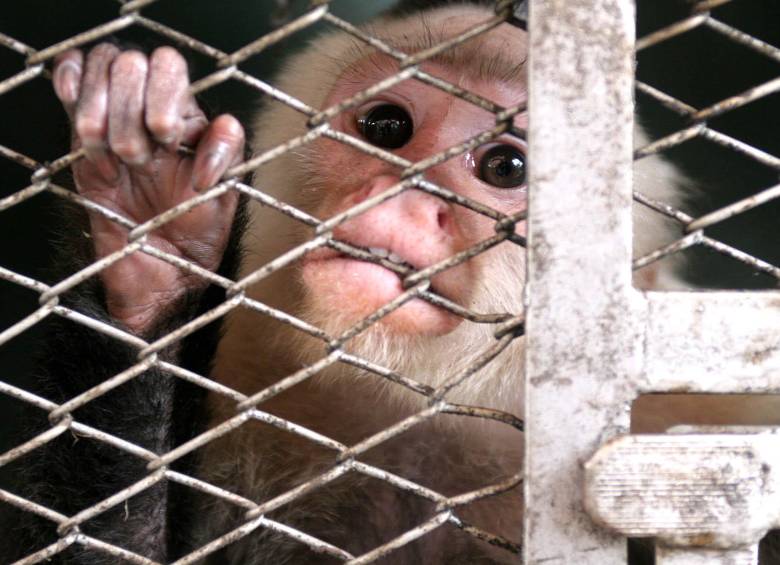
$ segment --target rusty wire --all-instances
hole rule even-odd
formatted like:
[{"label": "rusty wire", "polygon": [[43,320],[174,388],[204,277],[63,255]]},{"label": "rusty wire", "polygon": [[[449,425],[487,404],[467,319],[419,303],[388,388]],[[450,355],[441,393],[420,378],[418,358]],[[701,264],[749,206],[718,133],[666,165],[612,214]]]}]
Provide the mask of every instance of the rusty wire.
[{"label": "rusty wire", "polygon": [[[686,124],[684,128],[636,149],[634,157],[638,160],[667,151],[693,139],[702,139],[745,156],[755,162],[780,173],[780,156],[771,154],[746,142],[714,129],[707,121],[780,91],[780,75],[702,108],[697,108],[653,86],[637,80],[635,88],[682,118]],[[754,194],[697,217],[693,217],[666,203],[655,202],[644,194],[635,194],[636,201],[676,221],[680,227],[680,239],[634,260],[633,269],[638,269],[688,248],[702,246],[743,263],[754,270],[772,276],[780,285],[780,267],[706,235],[705,230],[734,217],[780,198],[780,188],[776,184],[765,188]],[[758,39],[720,20],[711,11],[734,0],[701,0],[692,6],[688,17],[637,39],[636,50],[642,51],[700,28],[706,28],[716,33],[725,40],[740,45],[776,62],[780,62],[780,47]]]},{"label": "rusty wire", "polygon": [[[0,380],[0,392],[47,413],[52,427],[0,455],[2,467],[69,431],[94,439],[147,462],[148,476],[73,516],[66,516],[1,488],[0,501],[40,516],[56,524],[60,539],[17,562],[24,565],[45,561],[74,544],[132,563],[155,563],[145,557],[80,533],[78,525],[162,481],[171,481],[211,495],[245,511],[243,524],[175,562],[192,563],[262,528],[282,534],[315,550],[349,563],[370,563],[448,523],[469,535],[518,555],[520,545],[468,524],[457,515],[459,507],[518,487],[522,480],[520,473],[470,492],[449,497],[358,459],[363,453],[443,413],[494,420],[522,431],[523,421],[505,412],[449,402],[446,395],[489,363],[522,334],[522,312],[473,312],[431,291],[430,278],[499,244],[524,244],[513,228],[524,216],[510,217],[425,178],[426,170],[512,129],[510,118],[525,109],[521,106],[508,109],[419,68],[422,62],[500,24],[510,15],[504,11],[463,35],[419,53],[406,54],[332,14],[327,3],[315,2],[308,12],[230,54],[143,15],[142,10],[158,0],[118,1],[117,18],[38,51],[14,38],[0,34],[0,46],[25,57],[26,69],[0,82],[0,95],[47,74],[47,65],[61,52],[94,42],[124,28],[138,26],[213,60],[217,70],[191,85],[194,94],[228,81],[244,84],[308,117],[309,130],[303,135],[251,157],[231,169],[216,186],[140,225],[55,183],[51,178],[85,156],[81,149],[44,164],[8,146],[0,145],[0,156],[29,170],[31,184],[0,200],[0,214],[44,192],[67,199],[128,229],[128,246],[51,286],[0,266],[0,279],[38,293],[41,307],[0,333],[0,346],[51,315],[68,318],[136,349],[139,362],[60,405]],[[58,304],[60,295],[133,252],[147,253],[228,291],[226,301],[152,343]],[[239,192],[312,229],[312,238],[242,279],[233,281],[148,245],[146,235],[173,219],[230,191]],[[232,310],[242,308],[258,311],[319,340],[328,347],[326,356],[250,396],[162,359],[156,354]],[[380,264],[403,276],[405,293],[338,336],[245,295],[246,288],[298,261],[304,254],[327,246],[355,258]],[[410,77],[497,115],[495,127],[416,163],[331,128],[327,120],[382,90]],[[236,415],[168,452],[157,454],[73,419],[72,412],[153,367],[197,385],[235,404]],[[238,69],[237,64],[318,21],[346,33],[397,60],[400,72],[329,108],[316,109],[265,82]],[[348,473],[362,473],[437,504],[431,518],[364,555],[355,555],[264,515],[290,503]],[[335,227],[407,190],[420,190],[494,220],[496,235],[436,264],[417,272],[332,237]],[[254,501],[199,479],[169,469],[170,464],[250,421],[262,421],[334,452],[337,460],[330,469],[269,500]],[[349,340],[414,297],[424,299],[472,322],[495,325],[494,341],[479,345],[481,352],[471,365],[454,374],[436,389],[343,349]],[[396,167],[402,180],[387,191],[331,218],[319,219],[242,182],[243,177],[271,159],[322,137],[342,142]],[[426,408],[350,447],[262,409],[262,403],[337,364],[357,367],[427,399]],[[712,129],[706,121],[780,90],[780,79],[771,80],[700,110],[652,86],[637,81],[637,88],[689,121],[684,129],[636,150],[637,160],[699,137],[741,153],[780,172],[780,158]],[[680,239],[633,261],[636,270],[691,246],[703,245],[734,258],[780,280],[780,268],[705,235],[706,228],[780,197],[780,185],[774,185],[752,196],[695,218],[669,204],[636,193],[636,201],[680,224]],[[780,62],[780,50],[718,20],[708,11],[730,0],[712,0],[696,3],[688,18],[638,40],[638,51],[702,26]]]},{"label": "rusty wire", "polygon": [[[314,2],[309,11],[232,53],[226,53],[140,13],[157,0],[120,1],[116,18],[38,51],[7,35],[0,35],[0,45],[25,57],[26,69],[0,82],[0,95],[41,76],[48,77],[47,67],[58,54],[75,47],[83,47],[127,27],[138,26],[214,60],[216,71],[190,85],[194,94],[228,81],[243,83],[309,117],[309,132],[253,156],[233,167],[216,186],[140,225],[55,183],[52,177],[84,157],[83,150],[75,150],[47,164],[39,162],[10,147],[0,144],[0,156],[30,170],[30,185],[0,200],[0,213],[44,192],[66,199],[128,229],[128,245],[51,286],[0,266],[0,279],[39,293],[40,309],[0,332],[0,346],[51,315],[63,316],[134,348],[139,362],[60,405],[0,380],[0,392],[46,412],[52,427],[1,455],[0,467],[36,449],[68,431],[92,438],[147,462],[148,476],[70,517],[0,488],[0,501],[53,521],[61,538],[21,560],[18,564],[31,564],[51,558],[74,544],[130,563],[154,563],[148,558],[81,533],[77,526],[161,482],[172,481],[209,494],[246,511],[245,523],[175,562],[192,563],[262,527],[288,537],[319,552],[350,563],[369,563],[448,523],[471,536],[518,554],[521,548],[515,543],[466,523],[456,513],[464,505],[518,487],[522,480],[520,473],[475,490],[449,497],[359,460],[361,454],[443,413],[493,420],[521,430],[524,424],[517,417],[496,410],[450,403],[446,394],[498,356],[522,331],[522,312],[474,312],[430,291],[430,278],[501,243],[524,245],[524,239],[514,233],[514,225],[525,216],[510,217],[425,178],[426,170],[507,132],[517,134],[510,120],[525,107],[506,108],[420,69],[420,63],[495,27],[509,16],[507,3],[503,3],[496,16],[463,34],[419,53],[405,54],[329,12],[328,2]],[[136,251],[149,254],[226,290],[227,300],[152,343],[58,304],[60,295]],[[313,229],[313,238],[235,282],[147,244],[147,235],[167,222],[230,191],[239,192]],[[258,311],[324,342],[328,355],[249,397],[222,384],[159,358],[158,353],[237,307]],[[307,322],[244,295],[248,287],[299,260],[307,252],[328,246],[348,255],[380,264],[401,274],[406,292],[340,335],[333,336]],[[71,413],[153,367],[197,385],[236,404],[236,416],[165,453],[157,454],[75,420]],[[412,78],[496,114],[495,127],[415,163],[329,127],[329,119],[399,82]],[[317,22],[323,22],[397,59],[401,71],[330,108],[314,109],[267,83],[236,68],[239,63]],[[347,473],[364,474],[436,503],[438,510],[430,519],[363,555],[355,555],[264,515]],[[436,264],[417,272],[333,238],[333,229],[357,215],[407,190],[420,190],[494,220],[496,235]],[[331,469],[267,501],[252,501],[220,487],[169,469],[173,462],[252,420],[264,422],[335,452],[337,461]],[[474,323],[496,324],[495,341],[481,346],[483,351],[472,365],[458,372],[437,389],[344,350],[345,343],[414,297],[426,300]],[[360,368],[429,400],[427,408],[351,447],[262,410],[262,403],[338,363]],[[322,136],[350,145],[397,168],[402,181],[382,194],[331,218],[319,219],[242,182],[243,177],[263,164]]]}]

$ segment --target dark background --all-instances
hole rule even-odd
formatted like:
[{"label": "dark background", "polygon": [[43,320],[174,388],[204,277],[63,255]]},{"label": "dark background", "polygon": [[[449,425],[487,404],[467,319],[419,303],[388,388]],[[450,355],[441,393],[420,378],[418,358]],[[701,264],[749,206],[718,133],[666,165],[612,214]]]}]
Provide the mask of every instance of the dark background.
[{"label": "dark background", "polygon": [[[234,51],[271,30],[270,18],[276,6],[272,0],[164,0],[143,10],[145,15],[226,52]],[[69,130],[66,118],[48,79],[40,77],[0,96],[0,144],[44,163],[68,153]],[[50,265],[61,224],[58,213],[62,205],[58,197],[43,193],[0,213],[0,266],[48,283],[56,281]],[[31,0],[21,3],[4,3],[0,8],[0,31],[38,50],[116,18],[120,4],[113,0],[79,0],[68,2],[57,0]],[[36,349],[46,329],[45,321],[0,347],[0,380],[20,386],[29,381],[34,368]],[[229,81],[205,92],[200,101],[211,115],[231,112],[246,124],[252,117],[259,103],[259,96],[251,87]],[[0,332],[38,309],[37,294],[0,279]],[[311,31],[300,33],[241,65],[241,69],[267,80],[276,70],[284,55],[302,44],[324,26],[318,26]],[[395,1],[343,0],[333,4],[332,11],[338,16],[357,24]],[[15,445],[14,432],[22,403],[0,394],[0,453]],[[0,156],[0,199],[30,185],[30,171]],[[141,29],[129,29],[112,36],[116,40],[150,50],[167,41]],[[0,46],[0,82],[24,69],[24,56]],[[184,51],[195,79],[216,70],[212,60],[193,52]],[[291,16],[302,14],[308,3],[298,0],[292,2]],[[66,175],[59,181],[68,185]]]},{"label": "dark background", "polygon": [[[640,52],[638,59],[637,74],[639,79],[697,108],[703,108],[780,76],[780,63],[743,46],[723,38],[719,33],[701,27]],[[695,216],[708,212],[777,184],[780,180],[780,172],[761,165],[746,157],[705,140],[695,139],[665,153],[692,178],[695,195],[685,211]],[[776,200],[759,208],[723,222],[706,230],[706,234],[775,265],[780,265],[780,239],[777,232],[780,215],[780,201]],[[743,141],[775,156],[780,156],[780,93],[775,93],[709,121],[712,128]],[[777,288],[779,282],[719,253],[698,248],[688,253],[690,281],[704,288]],[[736,0],[712,11],[716,18],[776,47],[780,47],[780,3],[775,0]],[[638,0],[638,37],[685,18],[693,1],[689,0]],[[683,120],[645,95],[638,94],[637,99],[644,122],[655,138],[683,129],[686,125]]]},{"label": "dark background", "polygon": [[[780,75],[780,63],[724,39],[713,32],[702,28],[641,52],[638,61],[638,76],[643,80],[696,107],[703,107]],[[275,5],[269,0],[164,0],[144,10],[144,14],[229,53],[270,30],[269,16]],[[778,183],[779,173],[705,141],[693,140],[668,153],[689,174],[699,188],[687,210],[695,216]],[[54,159],[68,152],[68,126],[47,79],[38,78],[0,97],[0,143],[43,162]],[[39,50],[117,16],[119,3],[109,0],[27,0],[23,2],[5,2],[0,9],[0,31]],[[57,198],[43,193],[0,214],[0,266],[51,283],[48,271],[60,204]],[[777,235],[780,203],[776,201],[707,230],[708,234],[780,266],[780,240]],[[775,94],[713,120],[711,126],[775,155],[780,155],[780,95]],[[708,250],[690,251],[690,279],[697,285],[712,288],[776,288],[776,280]],[[741,0],[722,7],[714,12],[720,19],[767,42],[780,46],[780,3],[775,0]],[[32,374],[35,355],[45,324],[40,324],[0,347],[0,380],[24,387]],[[259,103],[256,93],[250,88],[233,82],[213,88],[202,99],[210,112],[231,112],[245,122]],[[686,16],[688,5],[685,0],[640,0],[638,7],[638,35],[643,35]],[[0,332],[35,310],[38,306],[36,294],[0,280]],[[681,129],[685,124],[674,114],[640,95],[641,110],[655,137]],[[307,32],[243,63],[242,69],[267,79],[285,54],[307,36]],[[19,442],[13,433],[20,410],[20,402],[0,396],[0,454]],[[29,185],[30,171],[0,157],[0,199]],[[356,23],[394,2],[385,1],[334,1],[333,12]],[[0,46],[0,81],[24,69],[24,57]],[[116,38],[152,47],[156,43],[148,33],[125,29]],[[213,63],[195,53],[188,53],[194,78],[212,71]],[[293,2],[293,13],[302,13],[304,2]]]}]

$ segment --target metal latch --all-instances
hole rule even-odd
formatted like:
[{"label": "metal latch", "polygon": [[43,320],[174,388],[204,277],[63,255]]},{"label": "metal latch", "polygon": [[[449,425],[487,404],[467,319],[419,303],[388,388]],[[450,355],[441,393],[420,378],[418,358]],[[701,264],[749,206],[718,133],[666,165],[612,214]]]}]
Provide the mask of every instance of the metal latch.
[{"label": "metal latch", "polygon": [[780,526],[780,436],[777,428],[722,428],[682,433],[658,435],[631,435],[619,437],[602,446],[585,465],[584,505],[594,521],[627,537],[654,537],[658,541],[657,565],[712,563],[757,564],[758,541],[771,529]]}]

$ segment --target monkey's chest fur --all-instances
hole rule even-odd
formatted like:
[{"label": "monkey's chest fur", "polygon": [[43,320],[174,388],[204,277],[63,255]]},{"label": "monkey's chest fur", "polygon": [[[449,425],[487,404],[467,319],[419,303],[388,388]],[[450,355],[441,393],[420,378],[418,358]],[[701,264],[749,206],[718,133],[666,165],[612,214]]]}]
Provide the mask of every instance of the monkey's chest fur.
[{"label": "monkey's chest fur", "polygon": [[[290,527],[359,556],[431,520],[441,512],[435,502],[407,488],[399,488],[382,479],[385,472],[448,496],[480,488],[512,475],[519,468],[522,444],[497,449],[467,430],[447,422],[428,422],[378,445],[356,459],[365,467],[348,469],[350,461],[338,462],[336,452],[274,426],[252,421],[205,447],[199,474],[210,482],[259,505],[267,522],[247,517],[247,508],[214,498],[201,501],[194,543],[197,547],[249,523],[252,531],[209,558],[208,563],[276,564],[295,563],[340,563],[340,559],[313,551],[304,543],[274,529],[279,524]],[[477,540],[451,523],[446,523],[376,562],[381,563],[518,563],[519,556]],[[519,542],[521,535],[522,511],[521,491],[518,487],[509,492],[453,511],[462,522]],[[370,423],[371,401],[350,408],[331,402],[321,410],[343,414],[326,428],[328,437],[348,440],[374,431],[385,422]],[[281,402],[267,408],[285,417],[290,407]],[[319,411],[310,407],[303,415],[304,424]],[[300,489],[295,497],[288,494],[295,489]]]}]

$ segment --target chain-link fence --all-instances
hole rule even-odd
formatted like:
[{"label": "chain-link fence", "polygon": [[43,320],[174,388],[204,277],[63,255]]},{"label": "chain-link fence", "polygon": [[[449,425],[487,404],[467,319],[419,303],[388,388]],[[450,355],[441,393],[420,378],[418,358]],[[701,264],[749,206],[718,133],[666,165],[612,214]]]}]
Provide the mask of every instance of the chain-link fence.
[{"label": "chain-link fence", "polygon": [[[0,467],[19,473],[57,441],[91,443],[107,449],[110,459],[141,464],[142,476],[69,513],[48,503],[58,497],[28,488],[23,479],[0,490],[0,501],[19,515],[40,517],[50,529],[19,563],[32,563],[74,555],[76,551],[134,563],[189,562],[230,557],[235,562],[280,562],[286,550],[301,562],[324,558],[351,563],[457,562],[517,561],[521,552],[522,422],[520,414],[525,206],[510,212],[440,180],[436,171],[504,138],[525,144],[523,97],[502,105],[467,82],[431,70],[492,35],[512,16],[511,3],[499,2],[461,33],[431,31],[412,50],[382,26],[360,27],[335,14],[327,1],[277,12],[274,30],[234,49],[220,48],[155,14],[156,0],[117,1],[100,23],[48,45],[32,46],[0,30],[0,47],[13,54],[19,69],[0,78],[0,99],[13,100],[16,113],[31,111],[17,94],[32,86],[48,89],[53,60],[73,48],[85,48],[128,31],[138,31],[200,59],[209,70],[192,82],[190,93],[207,96],[235,86],[262,97],[270,115],[293,115],[295,134],[260,123],[252,154],[230,168],[216,185],[141,222],[71,189],[70,169],[84,159],[84,149],[43,157],[19,147],[12,138],[0,140],[0,156],[30,179],[3,189],[0,213],[8,218],[43,198],[56,210],[64,201],[125,229],[127,245],[76,270],[74,261],[53,280],[0,264],[0,278],[7,286],[35,293],[40,306],[0,328],[0,347],[13,343],[56,317],[85,329],[78,335],[130,351],[133,360],[56,402],[29,381],[0,373],[0,392],[45,422],[14,436],[0,459]],[[677,252],[705,247],[763,274],[763,286],[773,286],[780,275],[772,245],[762,254],[710,234],[715,226],[761,207],[776,207],[780,189],[775,182],[696,215],[678,201],[679,192],[664,185],[675,173],[659,175],[656,163],[633,196],[651,232],[632,261],[644,287],[670,286],[659,279],[675,267],[659,267]],[[153,257],[220,291],[222,298],[146,340],[64,298],[91,284],[132,253]],[[410,81],[490,118],[490,125],[452,139],[430,151],[407,158],[333,125],[371,100]],[[491,227],[492,234],[418,266],[380,245],[363,245],[336,236],[349,222],[410,193],[425,195]],[[360,89],[317,106],[296,91],[295,83],[260,78],[246,68],[312,28],[346,41],[352,59],[378,54],[396,69],[367,80]],[[208,395],[208,422],[161,451],[133,438],[113,416],[105,428],[79,418],[93,406],[98,411],[133,385],[147,386],[150,372]],[[714,120],[778,93],[777,70],[771,78],[695,107],[657,84],[637,80],[637,91],[680,117],[680,125],[635,149],[640,162],[695,139],[714,144],[776,174],[780,163],[775,151],[719,128]],[[177,220],[230,194],[241,195],[265,240],[260,244],[249,236],[245,267],[234,276],[214,272],[154,244],[151,236]],[[397,275],[403,289],[392,300],[357,320],[339,315],[346,305],[302,312],[286,283],[308,257],[325,251],[379,266]],[[383,191],[321,218],[302,195],[282,191],[272,182],[292,173],[316,144],[346,148],[397,176]],[[640,79],[643,53],[672,38],[703,29],[777,62],[780,42],[755,38],[717,17],[734,0],[681,5],[690,14],[639,39]],[[143,551],[133,538],[101,530],[103,517],[118,515],[112,527],[132,531],[138,497],[157,498],[163,490],[188,502],[166,525],[173,532],[192,531],[170,554]],[[454,338],[424,347],[411,340],[387,354],[386,320],[420,302],[458,320]],[[508,295],[492,300],[451,298],[437,283],[442,274],[482,268],[491,261],[514,266],[492,271],[493,279],[512,279]],[[227,316],[227,330],[212,373],[203,365],[185,363],[187,344]],[[573,435],[584,446],[591,430],[598,441],[585,447],[590,451],[622,428],[611,397],[594,407],[603,414]],[[774,359],[771,334],[752,348],[767,352],[746,375],[757,393],[772,387],[761,380]],[[551,453],[534,478],[566,460],[567,443],[541,434],[532,449]],[[547,493],[570,494],[554,482],[577,478],[551,472],[530,495],[548,509]],[[544,415],[563,435],[576,401]],[[594,539],[560,527],[579,551]],[[673,383],[656,381],[640,389],[650,392],[674,390]],[[568,548],[556,535],[538,537],[549,547]],[[487,281],[479,292],[498,295],[507,288]],[[537,246],[537,260],[553,261],[559,254]],[[583,511],[574,505],[558,517],[565,522]],[[605,548],[603,556],[621,543],[596,537]],[[561,521],[546,522],[542,511],[533,526],[552,527]],[[489,390],[502,401],[485,402],[481,390]],[[529,377],[540,379],[538,352]],[[529,559],[543,559],[537,545],[531,545]],[[326,51],[336,44],[321,42],[325,57],[344,57]],[[575,346],[580,361],[607,351],[583,353]],[[589,26],[609,14],[597,9]],[[326,384],[335,379],[349,379],[347,387]],[[568,286],[582,284],[582,277],[569,275]],[[429,555],[425,544],[446,548]],[[597,278],[583,286],[592,296]],[[360,171],[336,171],[346,179]],[[725,383],[717,392],[737,392]],[[376,536],[349,533],[379,530]],[[621,99],[628,116],[631,99]],[[569,313],[569,326],[582,321]],[[619,336],[622,324],[608,327]]]},{"label": "chain-link fence", "polygon": [[[233,52],[227,53],[144,15],[151,2],[119,2],[115,18],[39,51],[3,35],[3,45],[25,57],[25,70],[3,81],[3,94],[50,73],[52,60],[71,49],[85,47],[129,27],[143,27],[170,43],[213,59],[215,71],[195,82],[190,90],[194,95],[231,80],[246,85],[301,116],[307,130],[294,138],[278,140],[230,169],[217,185],[141,223],[62,185],[57,175],[85,157],[83,148],[44,164],[3,144],[3,156],[32,171],[31,184],[2,199],[4,212],[44,193],[54,194],[127,229],[127,245],[50,285],[4,268],[3,279],[40,293],[40,309],[5,329],[0,339],[5,343],[49,316],[63,316],[126,345],[138,353],[136,362],[59,404],[4,381],[2,392],[48,413],[49,429],[16,445],[2,457],[4,466],[16,462],[64,434],[74,434],[82,441],[98,441],[120,451],[124,457],[145,460],[148,473],[142,479],[71,515],[4,489],[2,501],[53,522],[60,539],[37,548],[20,562],[31,563],[57,556],[74,545],[134,562],[148,563],[160,554],[142,555],[130,548],[90,535],[90,522],[117,506],[132,512],[135,497],[169,481],[201,493],[206,513],[235,516],[225,533],[214,527],[198,536],[198,544],[176,561],[182,563],[198,561],[226,546],[239,546],[264,529],[319,554],[356,563],[377,560],[448,524],[481,543],[518,554],[518,544],[467,522],[459,510],[472,503],[518,487],[520,470],[447,494],[393,471],[399,466],[390,457],[383,468],[371,462],[370,452],[445,415],[484,419],[522,430],[520,419],[498,410],[454,402],[452,390],[461,390],[522,334],[521,312],[479,312],[432,291],[431,279],[500,244],[516,246],[525,243],[514,227],[523,215],[510,216],[427,178],[427,171],[506,134],[522,136],[511,121],[524,106],[505,107],[427,71],[424,64],[501,25],[509,15],[508,3],[457,37],[433,33],[426,49],[408,54],[378,27],[372,32],[356,27],[331,13],[326,3],[319,3],[282,26]],[[172,328],[155,341],[148,341],[64,304],[60,297],[133,253],[146,253],[225,290],[225,301]],[[308,228],[306,240],[255,268],[246,268],[235,281],[149,243],[149,234],[182,216],[231,192],[243,194],[256,214],[278,213]],[[251,287],[298,263],[305,254],[328,248],[346,256],[378,264],[398,275],[405,290],[382,308],[334,333],[258,299]],[[447,147],[413,162],[330,126],[333,119],[410,78],[494,115],[492,128],[452,141]],[[205,326],[236,310],[262,315],[306,335],[320,345],[305,345],[314,352],[310,363],[262,389],[240,392],[228,375],[212,379],[173,362],[169,352],[187,347],[179,344]],[[334,232],[353,217],[413,189],[495,221],[495,235],[420,269],[382,249],[362,247],[334,238]],[[316,22],[338,32],[339,40],[353,50],[382,52],[399,70],[347,98],[318,108],[242,70],[241,63]],[[155,453],[106,429],[98,429],[79,420],[78,411],[155,369],[208,390],[213,405],[231,404],[233,414],[223,420],[212,414],[208,429],[164,453]],[[327,137],[385,162],[399,179],[386,192],[323,220],[268,193],[264,173],[258,173],[256,187],[245,183],[245,177],[265,164]],[[368,480],[384,483],[402,495],[417,498],[430,507],[424,521],[395,525],[402,529],[359,554],[315,536],[321,526],[275,520],[273,511],[295,506],[347,475],[359,477],[347,484],[358,485]],[[371,332],[371,327],[413,300],[423,300],[473,325],[484,326],[483,342],[470,344],[468,354],[449,363],[447,373],[427,382],[367,356],[350,351],[356,338]],[[343,373],[355,372],[374,389],[401,387],[410,394],[405,403],[424,407],[349,444],[300,423],[305,417],[281,417],[271,408],[274,398],[299,394],[304,383],[338,366]],[[223,478],[223,459],[235,442],[252,443],[256,434],[269,444],[281,441],[275,433],[259,430],[258,422],[283,431],[287,441],[304,451],[328,450],[331,463],[313,465],[305,460],[280,465],[272,474],[291,476],[272,497],[246,488],[232,470]],[[211,448],[217,452],[189,475],[175,469],[177,463],[194,451],[207,454]],[[255,464],[266,465],[261,455]],[[255,261],[253,250],[247,263]]]},{"label": "chain-link fence", "polygon": [[[680,249],[709,248],[729,258],[735,270],[741,262],[770,275],[777,265],[710,238],[718,222],[734,221],[740,208],[757,213],[758,201],[772,215],[776,170],[771,153],[750,144],[751,136],[738,136],[719,112],[743,112],[771,96],[778,70],[773,62],[766,71],[770,78],[748,78],[758,88],[738,97],[740,81],[712,80],[712,91],[699,84],[698,96],[709,101],[685,107],[684,119],[666,122],[667,133],[632,150],[630,103],[634,90],[681,113],[683,107],[667,93],[675,86],[669,77],[707,66],[735,78],[736,56],[748,57],[755,46],[765,55],[768,45],[754,40],[733,58],[692,57],[661,40],[698,24],[727,33],[728,11],[718,12],[714,3],[680,3],[678,16],[634,42],[632,2],[594,2],[571,4],[537,3],[531,11],[530,142],[534,157],[531,170],[526,327],[526,448],[524,554],[527,562],[625,563],[625,537],[657,538],[656,563],[757,563],[759,538],[780,522],[774,497],[774,459],[763,446],[775,441],[755,428],[734,428],[740,424],[777,424],[776,397],[733,397],[728,393],[777,394],[778,324],[776,292],[636,292],[624,268],[630,261],[630,197],[679,223],[674,241],[633,258],[637,272]],[[733,205],[734,198],[699,215],[643,197],[644,187],[666,182],[669,177],[658,167],[643,168],[643,161],[669,146],[678,151],[702,133],[698,150],[711,151],[708,164],[717,169],[734,154],[765,171],[766,184],[754,189],[741,182],[732,189],[763,194]],[[629,434],[638,406],[646,401],[655,410],[677,410],[681,401],[688,413],[674,423],[694,424],[665,435],[668,425],[649,430],[637,425],[634,430],[659,434]],[[655,74],[656,84],[634,79],[635,43],[639,49],[639,77],[649,52],[668,47],[666,67]],[[715,46],[749,38],[732,30]],[[766,548],[763,563],[777,562],[777,554]],[[637,160],[634,187],[629,170],[632,153]],[[744,165],[736,178],[754,179]],[[742,4],[738,2],[717,2],[721,9]],[[768,276],[766,287],[776,287],[776,276]],[[704,183],[703,192],[717,185]]]},{"label": "chain-link fence", "polygon": [[[756,285],[745,281],[722,285],[733,288],[752,286],[776,287],[778,277],[777,260],[770,250],[755,245],[759,235],[735,245],[719,240],[714,234],[733,240],[733,231],[718,228],[730,222],[737,230],[753,230],[771,240],[772,235],[758,226],[771,224],[770,218],[776,216],[777,178],[778,164],[776,146],[767,134],[762,136],[759,113],[763,112],[769,124],[777,122],[778,63],[777,28],[771,25],[761,28],[753,19],[776,16],[776,7],[747,6],[738,2],[693,2],[686,6],[683,2],[665,25],[639,38],[636,45],[640,76],[635,85],[640,102],[671,114],[658,138],[636,149],[635,158],[639,162],[651,155],[689,156],[680,147],[687,143],[702,153],[700,159],[720,175],[721,179],[705,178],[706,185],[698,185],[701,213],[687,213],[648,201],[639,193],[635,198],[677,222],[686,236],[666,248],[635,259],[635,269],[667,256],[697,246],[747,265],[751,272],[769,275]],[[657,66],[662,57],[666,68],[673,67],[665,78],[661,71],[650,69],[642,81],[642,65]],[[721,182],[732,183],[726,196],[711,195]],[[764,37],[755,37],[739,28],[740,24],[751,26]],[[734,262],[723,262],[718,267],[724,271],[741,269]],[[688,82],[668,78],[676,72],[690,74]],[[701,281],[706,286],[719,286],[711,281]],[[748,220],[736,219],[741,214],[748,214]],[[698,88],[689,84],[702,81]],[[767,204],[761,212],[755,209]]]}]

